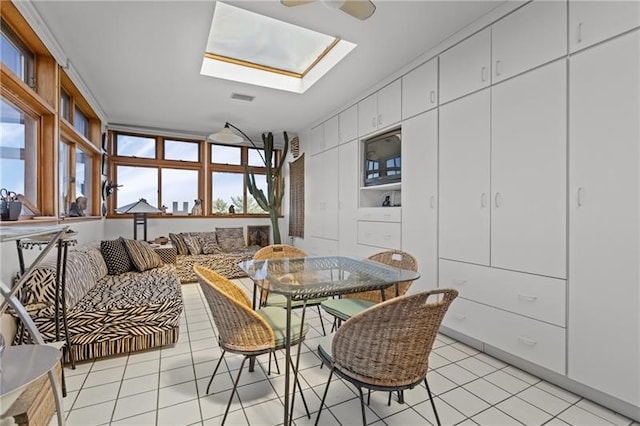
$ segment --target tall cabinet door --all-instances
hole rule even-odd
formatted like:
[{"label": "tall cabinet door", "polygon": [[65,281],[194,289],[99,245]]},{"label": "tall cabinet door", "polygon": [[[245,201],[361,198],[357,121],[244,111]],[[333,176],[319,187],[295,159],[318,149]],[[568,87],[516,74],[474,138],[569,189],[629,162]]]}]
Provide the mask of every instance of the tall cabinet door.
[{"label": "tall cabinet door", "polygon": [[640,185],[639,181],[640,129],[638,122],[640,113],[640,31],[618,38],[572,56],[570,66],[570,253],[568,339],[569,377],[632,404],[640,405],[640,349],[639,222]]},{"label": "tall cabinet door", "polygon": [[492,87],[492,189],[491,262],[492,266],[561,278],[566,275],[566,62],[564,59]]},{"label": "tall cabinet door", "polygon": [[358,145],[358,140],[355,139],[339,147],[339,180],[338,195],[339,238],[338,251],[340,255],[354,257],[358,255],[357,236],[358,189],[359,176]]},{"label": "tall cabinet door", "polygon": [[305,187],[305,232],[306,236],[315,237],[322,237],[323,207],[323,193],[322,182],[320,173],[322,169],[319,155],[307,156]]},{"label": "tall cabinet door", "polygon": [[437,288],[437,213],[438,139],[438,130],[437,111],[433,110],[403,122],[402,133],[402,156],[403,160],[402,181],[402,249],[417,258],[421,278],[413,284],[412,292]]},{"label": "tall cabinet door", "polygon": [[320,166],[320,184],[323,188],[323,237],[329,239],[338,240],[338,189],[339,175],[335,172],[338,167],[339,162],[338,155],[338,148],[335,147],[326,151],[319,155],[321,161]]},{"label": "tall cabinet door", "polygon": [[574,52],[632,29],[640,26],[640,2],[636,1],[617,0],[597,1],[569,0],[569,43],[570,51]]},{"label": "tall cabinet door", "polygon": [[439,196],[440,214],[439,257],[481,264],[489,266],[490,192],[490,88],[479,92],[446,105],[440,108],[440,187]]}]

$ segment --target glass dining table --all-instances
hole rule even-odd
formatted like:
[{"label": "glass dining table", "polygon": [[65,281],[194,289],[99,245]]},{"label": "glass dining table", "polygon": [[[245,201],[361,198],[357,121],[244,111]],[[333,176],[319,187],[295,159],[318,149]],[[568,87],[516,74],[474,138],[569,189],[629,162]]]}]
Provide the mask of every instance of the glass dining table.
[{"label": "glass dining table", "polygon": [[[291,309],[292,301],[300,301],[363,291],[380,290],[384,298],[384,289],[398,283],[419,278],[418,272],[393,267],[369,260],[337,256],[327,256],[323,257],[313,257],[248,261],[238,264],[256,284],[262,290],[285,296],[287,301],[286,355],[284,407],[284,424],[289,425],[292,421],[292,407],[290,375],[289,367],[291,358],[290,341]],[[300,349],[299,346],[295,368],[297,372]],[[304,309],[301,322],[304,323]]]}]

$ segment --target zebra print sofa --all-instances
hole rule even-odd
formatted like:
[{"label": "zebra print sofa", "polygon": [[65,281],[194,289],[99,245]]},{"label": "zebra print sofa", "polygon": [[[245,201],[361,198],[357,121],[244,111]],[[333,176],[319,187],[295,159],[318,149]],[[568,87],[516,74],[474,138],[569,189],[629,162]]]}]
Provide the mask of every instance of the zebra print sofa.
[{"label": "zebra print sofa", "polygon": [[[180,283],[174,265],[166,265],[141,272],[128,272],[118,275],[107,275],[107,267],[99,247],[91,246],[69,251],[67,261],[66,288],[65,297],[70,344],[76,360],[85,360],[176,343],[179,335],[179,320],[183,305]],[[55,259],[44,261],[35,271],[24,300],[26,307],[46,342],[55,341],[55,286],[56,274]],[[17,334],[15,343],[24,343],[27,337]]]}]

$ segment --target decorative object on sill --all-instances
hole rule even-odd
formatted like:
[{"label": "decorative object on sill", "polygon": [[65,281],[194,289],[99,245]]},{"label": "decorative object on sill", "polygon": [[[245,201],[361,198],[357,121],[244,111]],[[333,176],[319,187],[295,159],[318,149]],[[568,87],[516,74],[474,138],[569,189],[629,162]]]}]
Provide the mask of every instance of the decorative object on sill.
[{"label": "decorative object on sill", "polygon": [[160,208],[161,212],[161,213],[163,216],[167,214],[167,210],[168,208],[167,206],[163,204]]},{"label": "decorative object on sill", "polygon": [[139,201],[117,208],[118,213],[126,214],[127,213],[132,213],[134,218],[133,239],[137,241],[137,230],[139,225],[143,225],[143,240],[147,242],[147,213],[158,213],[162,212],[158,208],[151,206],[143,197]]},{"label": "decorative object on sill", "polygon": [[172,212],[173,215],[188,215],[188,202],[183,202],[183,206],[181,210],[178,209],[178,203],[177,201],[173,201],[172,206],[173,207]]},{"label": "decorative object on sill", "polygon": [[16,193],[12,191],[7,190],[5,187],[0,190],[0,217],[2,221],[15,221],[19,218],[22,208],[22,202],[18,201],[18,197]]},{"label": "decorative object on sill", "polygon": [[202,205],[202,200],[200,199],[195,199],[194,201],[194,205],[191,210],[191,215],[196,216],[200,216],[203,214]]},{"label": "decorative object on sill", "polygon": [[[273,235],[273,244],[281,244],[281,239],[278,218],[284,193],[285,185],[282,169],[288,151],[289,143],[288,135],[284,131],[284,148],[277,164],[276,151],[274,147],[273,135],[272,132],[262,133],[263,147],[263,151],[258,148],[251,138],[250,138],[241,130],[237,127],[227,122],[221,131],[209,135],[208,139],[217,142],[231,144],[238,144],[244,142],[243,138],[233,133],[230,128],[237,130],[256,150],[262,159],[266,170],[265,177],[267,185],[266,195],[262,189],[258,187],[253,170],[247,163],[244,164],[248,185],[249,192],[254,198],[260,207],[269,214],[271,222]],[[281,191],[277,195],[277,189]]]},{"label": "decorative object on sill", "polygon": [[228,213],[231,214],[235,214],[235,209],[234,205],[230,205],[228,209]]},{"label": "decorative object on sill", "polygon": [[300,155],[299,150],[299,138],[300,137],[296,136],[291,140],[291,149],[292,155],[294,159],[298,157]]},{"label": "decorative object on sill", "polygon": [[168,238],[164,236],[161,236],[154,239],[154,243],[162,245],[166,244],[168,242]]},{"label": "decorative object on sill", "polygon": [[83,196],[78,196],[75,202],[72,202],[69,211],[69,217],[81,217],[86,215],[85,212],[88,202],[87,198]]},{"label": "decorative object on sill", "polygon": [[22,194],[17,194],[16,197],[17,197],[17,201],[21,202],[24,208],[28,209],[35,216],[41,216],[42,214],[40,210],[33,204]]},{"label": "decorative object on sill", "polygon": [[119,185],[116,183],[108,180],[104,180],[102,184],[102,196],[103,200],[105,200],[115,191],[120,187],[124,186],[123,185]]}]

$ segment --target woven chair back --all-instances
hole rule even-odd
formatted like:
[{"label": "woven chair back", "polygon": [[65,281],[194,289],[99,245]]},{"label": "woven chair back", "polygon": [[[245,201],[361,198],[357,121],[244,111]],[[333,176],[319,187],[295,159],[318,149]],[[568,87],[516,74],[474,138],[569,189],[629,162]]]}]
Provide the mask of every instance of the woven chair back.
[{"label": "woven chair back", "polygon": [[307,257],[307,254],[302,250],[294,246],[283,244],[274,244],[267,246],[260,249],[254,254],[253,259],[254,261],[274,259],[291,258],[296,258]]},{"label": "woven chair back", "polygon": [[[390,266],[414,271],[418,270],[417,260],[411,255],[402,251],[391,250],[378,253],[371,255],[368,259],[374,261]],[[382,302],[382,296],[380,290],[374,290],[343,295],[343,298],[350,298],[370,301],[376,303]],[[405,295],[414,281],[405,281],[397,284],[398,296]],[[396,297],[396,285],[392,285],[384,290],[384,300],[388,300],[392,298]]]},{"label": "woven chair back", "polygon": [[223,349],[233,352],[242,353],[265,352],[275,348],[275,338],[273,330],[267,322],[251,308],[251,303],[247,295],[233,282],[211,270],[196,264],[194,270],[203,292],[211,310],[218,333],[219,343]]},{"label": "woven chair back", "polygon": [[392,299],[381,303],[350,318],[339,328],[334,337],[332,349],[334,366],[348,376],[356,380],[370,385],[384,387],[401,387],[416,384],[423,380],[427,373],[429,356],[439,328],[447,309],[458,294],[456,290],[441,289]]}]

